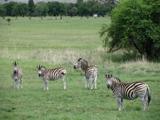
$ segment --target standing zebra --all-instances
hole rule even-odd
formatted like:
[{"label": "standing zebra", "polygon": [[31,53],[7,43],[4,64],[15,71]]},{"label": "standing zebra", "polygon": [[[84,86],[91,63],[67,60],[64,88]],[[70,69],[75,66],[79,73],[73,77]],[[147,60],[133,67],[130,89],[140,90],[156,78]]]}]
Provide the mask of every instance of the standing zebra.
[{"label": "standing zebra", "polygon": [[79,58],[75,64],[74,65],[74,69],[80,69],[85,73],[85,77],[86,81],[85,82],[85,88],[96,89],[97,87],[97,82],[96,84],[97,80],[97,76],[98,70],[96,66],[95,65],[93,66],[89,66],[87,61],[85,59]]},{"label": "standing zebra", "polygon": [[111,89],[117,100],[118,108],[120,112],[123,106],[123,99],[126,99],[133,100],[139,97],[140,98],[142,102],[144,107],[144,111],[145,111],[147,107],[148,107],[151,100],[151,97],[149,87],[146,83],[140,82],[125,83],[120,81],[120,80],[116,78],[111,75],[106,74],[105,76],[106,78],[106,83],[107,87]]},{"label": "standing zebra", "polygon": [[12,76],[13,82],[13,86],[18,89],[21,88],[22,88],[22,72],[21,67],[20,69],[17,65],[17,64],[16,60],[13,64],[13,69]]},{"label": "standing zebra", "polygon": [[48,69],[45,67],[40,65],[36,68],[38,69],[38,73],[39,77],[42,77],[44,82],[44,90],[48,90],[48,81],[51,80],[55,80],[62,79],[63,80],[64,88],[65,91],[66,87],[66,79],[65,81],[66,70],[65,69],[61,67],[52,69]]}]

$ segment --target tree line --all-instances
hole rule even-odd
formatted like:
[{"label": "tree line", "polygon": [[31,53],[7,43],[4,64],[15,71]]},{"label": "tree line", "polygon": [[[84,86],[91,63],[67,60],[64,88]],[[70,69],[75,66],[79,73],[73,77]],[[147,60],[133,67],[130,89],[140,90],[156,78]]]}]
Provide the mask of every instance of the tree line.
[{"label": "tree line", "polygon": [[2,4],[0,4],[0,16],[4,17],[5,16],[23,16],[21,17],[28,16],[93,16],[91,15],[96,14],[99,16],[105,16],[105,15],[110,13],[114,5],[113,0],[105,0],[107,1],[103,3],[95,0],[91,0],[84,2],[82,1],[84,0],[78,0],[77,3],[70,3],[52,2],[42,2],[34,3],[34,1],[33,0],[29,0],[28,3],[11,2]]}]

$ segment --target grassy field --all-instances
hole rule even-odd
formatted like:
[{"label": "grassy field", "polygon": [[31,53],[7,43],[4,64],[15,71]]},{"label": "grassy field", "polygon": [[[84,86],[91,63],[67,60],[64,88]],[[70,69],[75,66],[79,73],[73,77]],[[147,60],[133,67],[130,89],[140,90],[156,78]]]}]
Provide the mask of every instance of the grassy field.
[{"label": "grassy field", "polygon": [[[17,18],[19,19],[12,18],[10,25],[8,25],[6,21],[0,18],[0,93],[0,120],[79,120],[102,120],[106,119],[111,120],[159,120],[160,116],[160,63],[154,63],[145,61],[129,59],[132,57],[126,59],[122,51],[111,54],[105,53],[105,51],[102,47],[102,43],[99,37],[99,33],[100,29],[103,24],[110,24],[110,18],[82,18],[76,17],[72,18],[66,17],[61,20],[57,20],[48,17],[42,20],[39,18],[33,18],[30,20],[27,18]],[[106,88],[105,84],[104,75],[107,72],[111,73],[124,81],[144,81],[150,86],[152,94],[152,99],[150,107],[146,112],[142,111],[142,104],[138,99],[133,101],[124,100],[124,110],[118,113],[116,102],[111,91]],[[49,91],[43,91],[42,86],[42,80],[38,78],[36,67],[38,64],[42,64],[48,67],[64,66],[68,71],[67,78],[67,84],[68,88],[65,92],[63,89],[63,82],[59,81],[49,82]],[[91,63],[97,65],[99,70],[98,81],[98,90],[90,90],[84,89],[83,75],[82,77],[79,72],[73,70],[73,62],[80,57],[86,58]],[[23,89],[19,90],[13,89],[11,76],[12,64],[16,59],[23,70]]]}]

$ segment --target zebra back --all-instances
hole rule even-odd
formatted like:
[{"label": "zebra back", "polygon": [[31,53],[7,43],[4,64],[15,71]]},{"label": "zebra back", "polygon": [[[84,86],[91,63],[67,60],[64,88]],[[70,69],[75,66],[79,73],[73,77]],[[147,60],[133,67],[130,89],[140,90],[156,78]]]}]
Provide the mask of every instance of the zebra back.
[{"label": "zebra back", "polygon": [[93,76],[97,75],[98,70],[96,66],[88,66],[88,67],[85,72],[86,77]]},{"label": "zebra back", "polygon": [[80,58],[77,60],[78,64],[80,64],[81,69],[84,71],[89,67],[88,62],[87,60]]}]

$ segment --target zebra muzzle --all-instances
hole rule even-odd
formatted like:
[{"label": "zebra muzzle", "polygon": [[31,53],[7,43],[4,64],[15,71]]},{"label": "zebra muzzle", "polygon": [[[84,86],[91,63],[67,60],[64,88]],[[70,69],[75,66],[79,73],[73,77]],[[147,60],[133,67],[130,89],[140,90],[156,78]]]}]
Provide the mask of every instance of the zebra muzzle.
[{"label": "zebra muzzle", "polygon": [[75,64],[73,68],[76,69],[77,67],[76,68]]},{"label": "zebra muzzle", "polygon": [[107,88],[110,89],[110,85],[107,85]]}]

